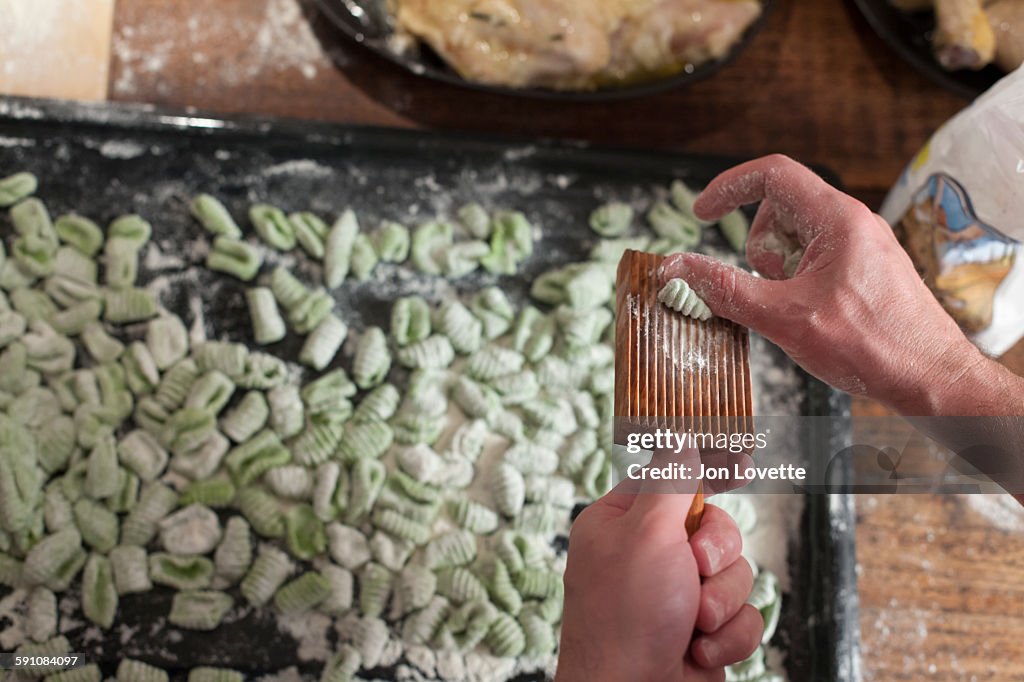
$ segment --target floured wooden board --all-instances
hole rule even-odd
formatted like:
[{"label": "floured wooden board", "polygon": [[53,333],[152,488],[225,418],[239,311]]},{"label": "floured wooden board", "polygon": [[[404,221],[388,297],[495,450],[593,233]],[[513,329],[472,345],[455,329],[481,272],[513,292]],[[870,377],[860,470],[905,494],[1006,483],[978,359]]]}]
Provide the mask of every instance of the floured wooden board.
[{"label": "floured wooden board", "polygon": [[657,301],[659,286],[656,272],[664,258],[653,254],[628,252],[620,265],[618,295],[617,342],[622,351],[621,367],[625,370],[616,385],[617,414],[624,416],[651,416],[707,418],[708,428],[728,428],[723,418],[752,416],[753,398],[751,386],[749,336],[746,329],[718,317],[704,323],[673,312]]},{"label": "floured wooden board", "polygon": [[[663,423],[679,430],[690,429],[702,433],[735,433],[752,430],[753,400],[750,371],[748,330],[724,319],[696,320],[670,310],[657,299],[660,289],[658,270],[664,260],[664,256],[627,250],[619,263],[617,281],[615,415],[622,419],[650,417],[684,418]],[[690,535],[699,530],[704,507],[703,493],[699,489],[685,523]]]}]

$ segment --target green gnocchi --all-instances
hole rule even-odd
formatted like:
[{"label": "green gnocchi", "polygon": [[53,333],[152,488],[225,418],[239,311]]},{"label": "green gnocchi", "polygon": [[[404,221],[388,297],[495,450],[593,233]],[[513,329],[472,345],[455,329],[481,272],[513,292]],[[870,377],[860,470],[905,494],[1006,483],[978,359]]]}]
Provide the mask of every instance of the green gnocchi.
[{"label": "green gnocchi", "polygon": [[[252,344],[274,348],[262,353],[234,340],[206,340],[203,327],[168,312],[147,282],[145,250],[155,228],[141,215],[121,215],[104,230],[89,218],[70,212],[52,221],[32,175],[24,173],[0,180],[0,205],[9,206],[14,235],[0,250],[0,585],[27,586],[28,647],[68,651],[71,645],[55,634],[62,595],[78,580],[86,619],[106,629],[114,623],[122,596],[149,592],[158,586],[175,591],[167,618],[174,627],[208,632],[228,620],[236,602],[288,615],[315,611],[351,625],[322,679],[348,679],[379,664],[394,640],[466,653],[483,646],[496,656],[546,657],[555,649],[563,595],[558,556],[548,540],[564,531],[573,506],[603,494],[611,484],[608,426],[614,375],[610,336],[615,264],[626,247],[662,251],[692,248],[703,236],[690,189],[679,183],[647,215],[655,240],[633,223],[633,207],[615,202],[596,209],[589,222],[600,239],[588,263],[560,267],[535,278],[530,305],[514,303],[493,277],[514,273],[533,256],[536,227],[525,214],[470,205],[413,230],[388,220],[366,234],[350,209],[329,226],[314,212],[254,204],[248,213],[253,229],[266,247],[248,239],[220,199],[200,193],[188,204],[198,234],[207,233],[206,268],[242,280]],[[390,279],[406,261],[422,273],[473,283],[462,296],[436,292],[400,297],[377,327],[356,316],[342,320],[333,291],[347,280]],[[781,591],[772,575],[761,571],[750,599],[773,631],[781,608]],[[142,661],[125,660],[116,679],[166,682],[167,673]],[[740,251],[749,227],[739,213],[722,218],[718,229]],[[241,680],[241,672],[197,667],[189,680]],[[757,654],[729,675],[761,674]],[[703,315],[676,291],[667,302]],[[74,679],[98,679],[99,671],[87,668]]]}]

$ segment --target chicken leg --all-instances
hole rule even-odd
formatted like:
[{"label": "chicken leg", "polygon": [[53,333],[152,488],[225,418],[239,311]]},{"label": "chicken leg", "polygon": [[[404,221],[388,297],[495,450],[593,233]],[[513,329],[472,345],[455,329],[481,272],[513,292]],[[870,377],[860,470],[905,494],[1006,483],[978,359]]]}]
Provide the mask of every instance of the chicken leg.
[{"label": "chicken leg", "polygon": [[950,70],[969,69],[980,69],[992,62],[995,55],[996,46],[995,35],[980,0],[935,0],[936,18],[937,25],[934,43],[936,57],[943,67]]}]

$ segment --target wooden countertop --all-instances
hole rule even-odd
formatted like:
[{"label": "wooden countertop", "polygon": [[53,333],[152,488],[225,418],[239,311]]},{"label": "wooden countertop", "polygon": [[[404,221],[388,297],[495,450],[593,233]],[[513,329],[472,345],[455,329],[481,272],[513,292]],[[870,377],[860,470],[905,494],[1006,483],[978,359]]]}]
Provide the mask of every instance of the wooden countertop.
[{"label": "wooden countertop", "polygon": [[[686,89],[634,101],[564,105],[481,94],[417,79],[350,45],[320,19],[310,24],[291,0],[119,0],[114,15],[108,97],[113,100],[148,102],[178,108],[188,106],[220,113],[252,113],[356,123],[582,139],[612,145],[753,157],[777,151],[837,170],[851,192],[874,207],[930,134],[967,103],[931,84],[903,63],[875,36],[851,3],[834,0],[781,0],[750,48],[714,77]],[[857,529],[865,680],[1004,680],[1024,678],[1024,536],[1001,529],[959,496],[860,496]],[[1023,343],[1004,358],[1009,366],[1024,374]],[[879,407],[857,400],[858,414],[878,414]]]}]

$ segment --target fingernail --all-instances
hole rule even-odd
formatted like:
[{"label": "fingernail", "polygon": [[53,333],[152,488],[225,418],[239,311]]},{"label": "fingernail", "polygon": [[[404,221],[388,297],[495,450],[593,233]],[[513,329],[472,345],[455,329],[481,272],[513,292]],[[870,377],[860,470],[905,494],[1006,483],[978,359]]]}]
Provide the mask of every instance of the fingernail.
[{"label": "fingernail", "polygon": [[708,639],[703,639],[698,644],[701,648],[706,662],[713,666],[716,665],[720,657],[721,649],[718,644]]},{"label": "fingernail", "polygon": [[674,269],[681,266],[684,262],[684,254],[672,254],[666,257],[657,271],[659,278],[663,280],[669,277],[667,270],[670,268]]},{"label": "fingernail", "polygon": [[712,614],[713,623],[712,630],[715,631],[724,624],[725,615],[724,610],[724,604],[713,600],[710,600],[708,604]]},{"label": "fingernail", "polygon": [[710,571],[713,574],[717,574],[720,570],[724,552],[720,546],[710,538],[704,538],[699,543],[701,548],[707,557]]}]

